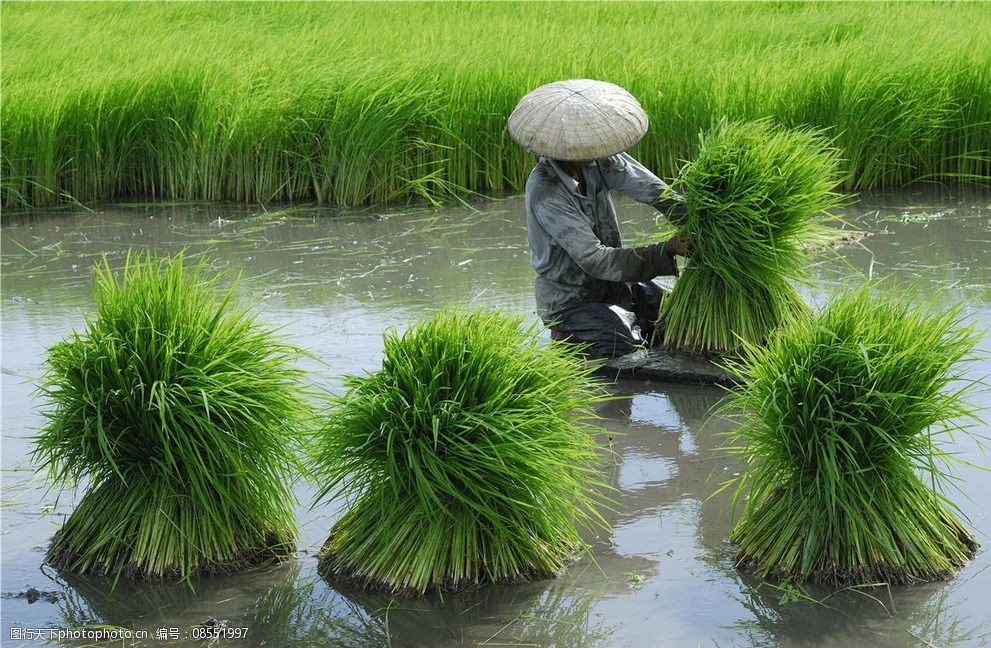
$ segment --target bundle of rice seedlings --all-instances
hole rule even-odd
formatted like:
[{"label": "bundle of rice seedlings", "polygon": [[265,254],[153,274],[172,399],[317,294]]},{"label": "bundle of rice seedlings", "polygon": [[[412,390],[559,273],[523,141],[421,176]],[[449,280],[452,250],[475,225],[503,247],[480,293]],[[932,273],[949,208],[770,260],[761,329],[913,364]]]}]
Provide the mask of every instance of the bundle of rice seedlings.
[{"label": "bundle of rice seedlings", "polygon": [[741,342],[761,343],[777,325],[811,313],[791,282],[804,278],[810,239],[817,239],[824,226],[818,217],[841,203],[841,197],[832,191],[838,182],[839,155],[822,135],[812,130],[788,130],[764,121],[740,123],[722,122],[702,138],[698,157],[683,168],[673,185],[686,197],[687,215],[679,223],[680,233],[691,236],[694,242],[686,268],[663,306],[659,322],[666,348],[690,353],[731,354],[739,350]]},{"label": "bundle of rice seedlings", "polygon": [[46,425],[35,439],[35,455],[57,485],[72,486],[85,479],[88,486],[79,504],[55,536],[45,558],[49,564],[68,571],[138,578],[181,577],[234,570],[251,564],[286,557],[294,550],[296,531],[288,475],[296,468],[294,427],[307,408],[297,389],[302,373],[293,363],[302,352],[281,340],[233,300],[233,287],[225,294],[216,290],[220,275],[207,279],[203,262],[187,268],[182,254],[168,260],[129,254],[119,282],[106,260],[96,269],[95,288],[96,314],[80,332],[50,348],[40,389],[50,402]]},{"label": "bundle of rice seedlings", "polygon": [[898,583],[945,578],[972,557],[978,544],[954,515],[955,507],[941,492],[947,481],[950,455],[937,443],[976,415],[965,399],[974,381],[963,380],[960,364],[969,358],[977,337],[972,328],[962,324],[959,307],[946,310],[912,304],[907,296],[877,294],[867,285],[836,296],[816,319],[798,320],[779,330],[765,347],[750,344],[733,369],[748,381],[737,389],[728,407],[741,411],[745,423],[733,433],[736,441],[729,450],[743,457],[749,466],[733,483],[737,499],[746,496],[742,514],[730,537],[739,544],[738,563],[764,577],[842,584],[884,581]]},{"label": "bundle of rice seedlings", "polygon": [[361,377],[347,377],[347,392],[335,400],[335,410],[315,438],[313,474],[323,483],[317,501],[332,495],[346,497],[350,508],[336,523],[318,557],[324,577],[362,587],[415,595],[431,590],[453,590],[477,583],[537,578],[557,573],[582,544],[578,527],[605,524],[594,508],[605,481],[599,471],[591,405],[602,398],[574,345],[541,342],[538,327],[523,328],[521,318],[480,310],[469,312],[447,308],[403,334],[386,333],[381,371]]}]

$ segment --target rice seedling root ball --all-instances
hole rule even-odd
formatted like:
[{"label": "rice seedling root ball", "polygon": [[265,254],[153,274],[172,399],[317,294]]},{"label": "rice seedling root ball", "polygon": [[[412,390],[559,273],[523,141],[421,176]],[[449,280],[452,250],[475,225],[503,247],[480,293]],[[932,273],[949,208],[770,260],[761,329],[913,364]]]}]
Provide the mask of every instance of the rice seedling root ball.
[{"label": "rice seedling root ball", "polygon": [[220,275],[207,279],[204,261],[189,267],[181,254],[168,260],[129,254],[119,281],[106,261],[96,269],[95,291],[96,311],[84,330],[50,348],[41,390],[49,402],[46,425],[35,439],[35,456],[59,486],[85,485],[84,496],[54,538],[45,558],[49,564],[68,571],[136,578],[169,578],[230,571],[255,563],[288,557],[295,549],[295,522],[288,480],[296,468],[297,426],[307,409],[299,384],[303,373],[293,364],[301,352],[258,323],[253,315],[233,301],[233,287],[225,294],[216,290]]},{"label": "rice seedling root ball", "polygon": [[822,235],[822,217],[842,200],[833,190],[838,182],[839,154],[820,133],[809,129],[784,129],[766,120],[754,122],[721,122],[701,139],[699,156],[683,168],[673,185],[685,195],[687,214],[678,224],[680,233],[691,236],[694,246],[688,256],[688,264],[662,308],[658,328],[668,349],[700,354],[734,354],[743,342],[761,343],[776,326],[798,317],[806,317],[811,313],[791,282],[805,277],[808,242]]},{"label": "rice seedling root ball", "polygon": [[594,510],[605,484],[599,470],[591,404],[602,397],[578,352],[569,345],[541,341],[536,326],[524,327],[522,319],[484,310],[468,312],[451,307],[403,333],[387,332],[381,371],[360,377],[349,377],[324,426],[316,433],[311,470],[323,485],[317,500],[340,496],[348,505],[319,555],[321,573],[329,579],[406,595],[419,595],[431,590],[454,590],[478,583],[537,578],[557,573],[582,545],[578,527],[605,524]]},{"label": "rice seedling root ball", "polygon": [[977,417],[965,398],[975,382],[965,378],[960,366],[968,360],[977,339],[973,329],[961,320],[959,309],[914,304],[908,296],[875,291],[870,283],[836,296],[816,319],[797,320],[777,332],[765,348],[750,344],[734,369],[747,379],[728,404],[728,411],[741,412],[742,422],[729,449],[747,461],[747,468],[733,484],[736,498],[746,502],[730,538],[739,545],[738,564],[765,577],[840,584],[885,582],[906,583],[946,578],[973,556],[978,543],[955,515],[955,507],[943,492],[948,482],[951,456],[940,446]]}]

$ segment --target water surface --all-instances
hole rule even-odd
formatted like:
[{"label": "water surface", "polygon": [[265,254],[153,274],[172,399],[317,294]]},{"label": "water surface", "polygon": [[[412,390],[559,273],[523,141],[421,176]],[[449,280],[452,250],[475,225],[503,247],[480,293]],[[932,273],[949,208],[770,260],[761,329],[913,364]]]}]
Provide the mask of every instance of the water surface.
[{"label": "water surface", "polygon": [[[319,386],[338,391],[343,375],[375,370],[380,364],[384,329],[401,329],[450,302],[494,306],[535,319],[522,202],[509,200],[450,210],[373,210],[342,215],[305,207],[280,211],[196,205],[132,205],[2,216],[2,487],[2,645],[38,646],[39,640],[13,640],[10,632],[107,624],[149,633],[150,639],[122,645],[200,646],[191,629],[210,618],[248,629],[248,639],[219,642],[239,646],[747,646],[979,646],[991,643],[991,617],[985,595],[991,588],[991,561],[986,547],[952,581],[918,586],[862,591],[809,590],[800,601],[733,568],[730,500],[711,496],[723,478],[741,469],[716,450],[732,424],[706,416],[723,393],[715,387],[623,382],[610,387],[619,398],[601,406],[602,426],[611,438],[606,470],[617,489],[615,511],[605,512],[613,533],[587,537],[592,551],[555,579],[511,586],[488,586],[456,595],[407,600],[334,588],[319,577],[314,556],[340,512],[335,505],[309,509],[312,486],[298,486],[301,547],[294,561],[231,576],[196,580],[195,591],[182,584],[121,584],[113,591],[104,579],[60,576],[41,564],[45,545],[77,499],[73,493],[52,493],[31,468],[29,438],[42,424],[41,403],[32,392],[48,347],[81,327],[92,308],[91,268],[104,254],[113,267],[121,267],[129,249],[208,256],[214,266],[240,273],[239,294],[256,302],[259,315],[318,357],[305,363]],[[893,277],[942,304],[964,303],[966,318],[985,328],[991,325],[991,194],[940,190],[866,197],[845,215],[852,225],[872,234],[860,243],[815,258],[813,286],[802,289],[817,304],[854,276]],[[967,466],[959,470],[960,493],[952,493],[982,545],[991,546],[991,473]],[[622,202],[623,231],[631,240],[648,238],[654,212]],[[959,437],[949,446],[963,458],[983,466],[990,463],[974,439]],[[967,369],[970,379],[989,376],[991,339],[986,333],[978,344],[985,357]],[[15,596],[31,587],[46,595],[33,603]],[[979,406],[991,406],[986,389],[975,396]]]}]

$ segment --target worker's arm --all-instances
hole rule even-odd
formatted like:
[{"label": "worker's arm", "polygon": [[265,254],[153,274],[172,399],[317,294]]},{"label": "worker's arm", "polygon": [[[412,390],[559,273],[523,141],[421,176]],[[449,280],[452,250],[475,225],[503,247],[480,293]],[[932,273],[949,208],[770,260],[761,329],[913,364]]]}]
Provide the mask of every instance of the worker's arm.
[{"label": "worker's arm", "polygon": [[614,248],[603,245],[593,232],[591,224],[586,216],[575,208],[573,204],[561,195],[548,195],[534,206],[534,216],[556,245],[562,247],[583,271],[596,278],[613,282],[644,281],[660,275],[672,275],[677,273],[677,268],[673,255],[668,250],[666,242],[633,248]]},{"label": "worker's arm", "polygon": [[619,192],[636,201],[654,206],[671,221],[677,224],[686,211],[683,202],[674,197],[676,195],[665,182],[627,153],[623,152],[616,155],[596,161],[608,188]]}]

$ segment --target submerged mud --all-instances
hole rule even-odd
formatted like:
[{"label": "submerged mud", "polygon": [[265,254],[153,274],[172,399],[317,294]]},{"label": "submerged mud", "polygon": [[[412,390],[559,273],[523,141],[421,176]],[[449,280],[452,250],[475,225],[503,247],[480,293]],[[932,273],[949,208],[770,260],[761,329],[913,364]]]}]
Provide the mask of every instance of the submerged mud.
[{"label": "submerged mud", "polygon": [[[245,629],[245,636],[221,638],[215,645],[272,646],[420,646],[506,645],[631,647],[648,645],[875,646],[979,646],[991,643],[991,618],[985,599],[991,584],[991,474],[977,467],[989,462],[976,439],[958,434],[945,448],[971,464],[956,469],[958,491],[948,493],[983,546],[952,580],[921,585],[842,589],[762,582],[735,568],[735,548],[728,540],[732,522],[732,493],[712,494],[741,467],[718,450],[734,423],[707,415],[725,394],[720,387],[619,379],[609,387],[617,398],[598,406],[615,506],[603,512],[613,532],[585,537],[590,549],[556,578],[469,588],[456,594],[399,600],[387,594],[357,590],[321,579],[316,556],[345,503],[311,509],[313,486],[297,484],[300,549],[289,562],[182,583],[140,583],[58,573],[41,562],[52,537],[79,500],[79,493],[55,493],[32,471],[30,437],[44,423],[34,386],[47,348],[81,326],[92,307],[90,268],[104,253],[116,268],[131,247],[209,256],[213,264],[242,273],[238,291],[256,300],[260,316],[315,355],[304,362],[318,388],[339,392],[344,376],[378,368],[384,329],[400,330],[448,303],[480,304],[526,314],[536,322],[521,202],[497,201],[472,209],[368,211],[342,215],[300,208],[280,212],[182,205],[147,205],[3,216],[2,355],[2,645],[38,646],[24,631],[111,625],[134,633],[124,646],[202,646],[206,629]],[[813,284],[799,289],[815,307],[855,276],[889,277],[940,304],[964,304],[964,318],[985,330],[991,323],[991,193],[946,191],[869,196],[845,214],[852,227],[870,236],[815,257]],[[644,238],[654,224],[652,211],[621,202],[621,227],[628,241]],[[991,336],[983,333],[979,361],[963,368],[965,379],[991,376]],[[991,392],[981,390],[975,404],[991,408]],[[988,437],[991,430],[985,423],[973,432]]]}]

